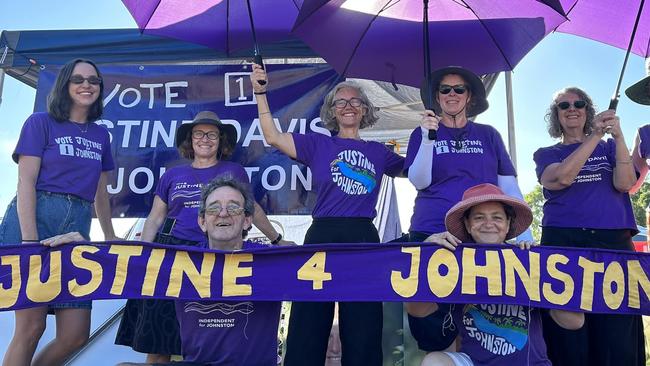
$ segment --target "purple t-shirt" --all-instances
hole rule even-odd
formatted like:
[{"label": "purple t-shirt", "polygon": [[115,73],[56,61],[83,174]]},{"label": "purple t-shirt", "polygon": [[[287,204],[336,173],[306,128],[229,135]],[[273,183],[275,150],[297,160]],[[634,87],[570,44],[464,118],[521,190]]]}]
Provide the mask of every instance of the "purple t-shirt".
[{"label": "purple t-shirt", "polygon": [[[498,175],[509,176],[515,176],[516,172],[499,133],[491,126],[468,121],[465,127],[459,129],[449,128],[440,123],[437,135],[437,140],[431,145],[434,150],[432,162],[432,178],[431,183],[427,188],[418,191],[415,202],[410,230],[431,234],[445,231],[444,219],[447,212],[451,207],[462,199],[462,195],[465,190],[477,184],[485,183],[498,184]],[[419,126],[411,134],[409,141],[405,165],[407,169],[411,166],[419,149],[422,137]]]},{"label": "purple t-shirt", "polygon": [[304,134],[292,133],[297,155],[297,160],[309,167],[312,173],[314,188],[317,193],[317,199],[312,214],[313,218],[330,217],[357,217],[374,218],[376,214],[376,205],[383,175],[394,177],[400,174],[403,168],[404,158],[389,150],[386,146],[377,142],[325,136],[317,133]]},{"label": "purple t-shirt", "polygon": [[159,182],[155,193],[161,200],[167,204],[167,217],[177,219],[170,235],[180,239],[200,242],[205,241],[205,235],[198,225],[197,218],[201,197],[201,189],[203,185],[208,183],[216,177],[228,175],[243,183],[249,184],[248,177],[243,167],[237,163],[226,161],[219,161],[219,163],[209,168],[194,168],[188,164],[175,167],[168,170],[164,173]]},{"label": "purple t-shirt", "polygon": [[[572,184],[567,188],[559,190],[542,189],[546,200],[544,204],[542,226],[572,228],[613,229],[629,229],[636,230],[636,226],[629,194],[617,191],[613,183],[613,170],[616,164],[616,147],[613,138],[606,141],[600,141]],[[537,176],[539,181],[547,166],[554,163],[560,163],[579,147],[580,143],[565,145],[559,143],[552,146],[538,149],[534,155]]]},{"label": "purple t-shirt", "polygon": [[20,155],[40,157],[41,163],[38,177],[36,183],[36,190],[75,195],[93,203],[97,188],[101,172],[113,170],[114,166],[111,150],[109,133],[105,128],[94,123],[79,125],[70,121],[57,122],[49,114],[41,112],[32,114],[23,125],[20,136],[12,157],[17,163]]},{"label": "purple t-shirt", "polygon": [[640,140],[639,149],[639,153],[641,157],[646,159],[650,158],[650,123],[639,128],[639,134]]},{"label": "purple t-shirt", "polygon": [[[210,365],[229,366],[243,365],[252,366],[263,366],[276,365],[278,345],[277,340],[281,302],[227,301],[179,301],[175,302],[176,312],[180,327],[180,335],[182,347],[182,354],[185,361],[205,363]],[[245,241],[244,249],[260,246]]]},{"label": "purple t-shirt", "polygon": [[476,366],[527,365],[543,366],[552,365],[547,356],[547,351],[542,332],[541,318],[539,309],[516,305],[492,304],[488,305],[456,304],[452,313],[453,319],[461,338],[459,350],[467,354]]}]

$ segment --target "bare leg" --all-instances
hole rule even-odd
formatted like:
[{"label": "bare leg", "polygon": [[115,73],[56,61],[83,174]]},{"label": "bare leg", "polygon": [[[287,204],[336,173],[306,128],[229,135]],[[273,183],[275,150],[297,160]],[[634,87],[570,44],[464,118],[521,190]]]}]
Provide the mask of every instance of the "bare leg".
[{"label": "bare leg", "polygon": [[31,366],[53,366],[60,365],[73,353],[83,346],[88,339],[90,331],[90,319],[91,309],[67,308],[69,309],[56,309],[56,338],[49,343],[36,357]]},{"label": "bare leg", "polygon": [[155,363],[169,363],[171,360],[171,355],[155,354],[148,354],[146,359],[146,363],[154,364]]},{"label": "bare leg", "polygon": [[39,341],[45,329],[46,325],[47,307],[39,307],[15,311],[15,328],[13,337],[4,356],[3,362],[3,366],[29,366]]}]

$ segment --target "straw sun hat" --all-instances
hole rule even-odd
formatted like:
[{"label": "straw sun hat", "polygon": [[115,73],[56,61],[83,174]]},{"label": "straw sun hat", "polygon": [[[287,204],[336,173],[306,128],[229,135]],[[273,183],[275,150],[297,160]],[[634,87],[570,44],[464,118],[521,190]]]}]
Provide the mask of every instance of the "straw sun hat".
[{"label": "straw sun hat", "polygon": [[650,84],[650,57],[646,59],[646,77],[642,79],[633,85],[626,89],[625,94],[633,101],[640,104],[646,105],[650,105],[650,88],[648,84]]},{"label": "straw sun hat", "polygon": [[473,207],[486,202],[499,202],[513,208],[515,212],[515,217],[511,218],[509,231],[506,240],[513,238],[524,232],[530,225],[533,219],[531,210],[525,201],[509,196],[505,195],[501,189],[494,185],[485,183],[468,188],[463,194],[462,200],[452,207],[448,212],[445,219],[445,224],[448,231],[463,242],[471,242],[472,239],[466,229],[464,223],[464,214]]}]

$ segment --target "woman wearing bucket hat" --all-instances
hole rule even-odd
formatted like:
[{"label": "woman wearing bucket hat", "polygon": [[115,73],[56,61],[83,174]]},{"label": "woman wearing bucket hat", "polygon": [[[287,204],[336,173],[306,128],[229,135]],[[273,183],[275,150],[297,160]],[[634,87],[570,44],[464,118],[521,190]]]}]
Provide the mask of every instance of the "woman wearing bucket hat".
[{"label": "woman wearing bucket hat", "polygon": [[[161,178],[156,190],[151,210],[145,222],[141,240],[155,243],[178,245],[196,245],[206,240],[205,235],[197,223],[197,216],[201,187],[216,177],[229,175],[242,183],[249,184],[248,177],[243,167],[238,163],[226,161],[235,149],[238,135],[234,126],[224,124],[214,112],[202,111],[196,115],[192,122],[179,126],[176,135],[176,146],[181,156],[192,162],[168,169]],[[170,355],[181,353],[177,321],[175,315],[174,302],[169,300],[129,300],[116,337],[116,344],[131,346],[136,351],[149,354],[146,362],[169,362]],[[275,230],[262,209],[256,202],[253,220],[254,224],[275,244],[287,244]]]},{"label": "woman wearing bucket hat", "polygon": [[[581,88],[569,87],[555,93],[546,116],[551,137],[562,139],[558,144],[538,149],[534,155],[537,176],[546,199],[543,210],[541,245],[587,248],[633,251],[632,237],[637,231],[636,225],[628,192],[636,180],[635,170],[621,130],[619,119],[611,109],[597,114],[591,99]],[[644,365],[643,325],[640,316],[600,314],[586,314],[584,328],[574,332],[557,327],[547,315],[543,314],[544,332],[550,358],[554,365]],[[607,132],[613,137],[605,141],[601,140]]]},{"label": "woman wearing bucket hat", "polygon": [[[359,86],[350,82],[339,83],[326,96],[320,113],[323,124],[332,132],[333,136],[316,133],[309,134],[281,133],[274,124],[266,96],[266,85],[261,85],[258,81],[267,79],[265,71],[258,65],[254,65],[251,79],[257,99],[259,118],[266,141],[290,157],[303,163],[311,169],[317,197],[312,214],[313,220],[304,240],[305,244],[326,243],[379,243],[379,235],[372,221],[376,214],[375,208],[383,175],[394,177],[401,175],[404,159],[379,142],[361,140],[359,130],[373,125],[377,119],[373,105]],[[368,365],[377,366],[382,364],[382,330],[383,318],[382,302],[359,302],[355,303],[339,303],[339,318],[342,346],[342,365]],[[324,365],[334,310],[334,303],[292,302],[290,318],[285,366],[299,365],[320,366]]]},{"label": "woman wearing bucket hat", "polygon": [[[408,315],[410,328],[421,349],[431,352],[423,360],[422,365],[475,365],[479,366],[506,365],[551,365],[546,354],[539,309],[525,306],[482,304],[458,304],[414,303],[418,313]],[[504,194],[502,190],[491,184],[485,183],[467,189],[463,194],[462,200],[451,208],[444,219],[448,231],[431,236],[426,240],[453,249],[452,243],[470,243],[501,244],[525,231],[532,222],[532,211],[524,201]],[[584,314],[558,310],[549,310],[553,319],[559,326],[570,329],[579,329],[584,321]],[[481,341],[494,334],[502,334],[504,343],[498,348],[490,342]],[[527,341],[521,342],[522,335]]]},{"label": "woman wearing bucket hat", "polygon": [[[410,241],[418,242],[433,234],[445,231],[444,218],[447,211],[459,201],[465,189],[480,183],[490,183],[500,186],[506,193],[515,197],[523,198],[516,180],[516,172],[499,133],[491,126],[474,122],[470,119],[486,110],[488,106],[485,89],[480,78],[470,71],[461,67],[451,66],[435,70],[432,74],[431,85],[422,85],[421,95],[424,102],[430,90],[434,93],[433,105],[427,107],[420,127],[415,129],[410,136],[405,165],[409,179],[418,190],[409,231]],[[435,141],[428,138],[428,133],[430,129],[437,130],[437,137]],[[532,237],[528,231],[519,240],[532,241]]]}]

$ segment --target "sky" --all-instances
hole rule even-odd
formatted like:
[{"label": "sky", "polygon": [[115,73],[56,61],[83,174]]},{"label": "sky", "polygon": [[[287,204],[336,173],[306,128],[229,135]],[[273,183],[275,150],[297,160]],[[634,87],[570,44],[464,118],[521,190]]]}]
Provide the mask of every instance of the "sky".
[{"label": "sky", "polygon": [[[534,170],[533,154],[538,148],[551,145],[558,142],[548,137],[544,117],[554,92],[566,86],[578,86],[586,90],[600,110],[606,108],[614,90],[625,54],[623,50],[571,35],[553,33],[543,40],[518,64],[513,72],[513,87],[517,150],[517,164],[520,185],[524,193],[532,190],[537,182]],[[40,0],[0,0],[0,30],[63,29],[135,28],[135,23],[120,0],[70,0],[62,1]],[[14,195],[17,179],[16,165],[10,159],[22,124],[32,111],[36,90],[6,76],[0,107],[0,164],[2,175],[0,182],[0,207],[2,211]],[[505,90],[505,78],[501,75],[489,98],[490,108],[478,118],[479,122],[491,124],[498,129],[507,145],[507,120]],[[618,111],[626,140],[630,149],[637,127],[650,122],[650,107],[635,104],[623,95],[619,104]],[[631,54],[621,91],[644,76],[644,59]]]}]

